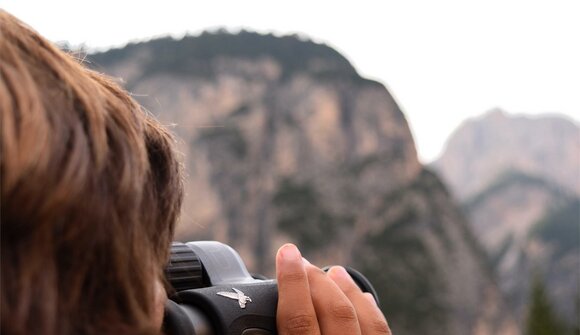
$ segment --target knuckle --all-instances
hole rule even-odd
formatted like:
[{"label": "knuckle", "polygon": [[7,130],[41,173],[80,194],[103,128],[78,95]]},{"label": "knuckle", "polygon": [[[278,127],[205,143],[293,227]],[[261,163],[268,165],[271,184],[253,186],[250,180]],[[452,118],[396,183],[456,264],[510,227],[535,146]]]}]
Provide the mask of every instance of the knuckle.
[{"label": "knuckle", "polygon": [[313,315],[305,314],[298,314],[288,318],[285,323],[285,334],[292,335],[297,335],[314,334],[316,325],[316,320]]},{"label": "knuckle", "polygon": [[386,321],[381,319],[376,319],[371,322],[370,327],[373,332],[377,334],[390,335],[391,335],[391,332],[389,327]]},{"label": "knuckle", "polygon": [[335,319],[345,322],[350,322],[357,321],[356,311],[352,305],[338,305],[333,307],[332,307],[330,312]]},{"label": "knuckle", "polygon": [[299,271],[297,272],[293,272],[281,273],[279,278],[279,282],[280,281],[291,283],[296,283],[303,282],[307,280],[307,276],[305,272],[301,272]]}]

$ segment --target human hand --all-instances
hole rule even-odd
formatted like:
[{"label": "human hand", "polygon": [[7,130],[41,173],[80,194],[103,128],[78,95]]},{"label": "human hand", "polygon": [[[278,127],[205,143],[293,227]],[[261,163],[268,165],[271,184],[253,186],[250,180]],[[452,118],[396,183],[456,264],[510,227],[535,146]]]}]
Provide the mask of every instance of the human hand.
[{"label": "human hand", "polygon": [[296,247],[291,244],[286,244],[279,249],[276,258],[276,273],[278,284],[277,328],[280,335],[301,335],[305,334],[324,335],[336,334],[385,335],[392,335],[387,322],[371,294],[362,292],[345,270],[341,267],[332,267],[327,273],[305,261]]}]

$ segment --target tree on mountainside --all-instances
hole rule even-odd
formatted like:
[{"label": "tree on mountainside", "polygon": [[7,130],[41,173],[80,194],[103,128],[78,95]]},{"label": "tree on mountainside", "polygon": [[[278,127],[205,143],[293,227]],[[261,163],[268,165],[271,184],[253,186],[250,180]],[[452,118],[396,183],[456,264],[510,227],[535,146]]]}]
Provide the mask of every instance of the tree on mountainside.
[{"label": "tree on mountainside", "polygon": [[576,322],[572,327],[572,335],[580,335],[580,291],[576,296],[576,312],[577,318]]},{"label": "tree on mountainside", "polygon": [[530,305],[528,313],[528,318],[526,326],[526,335],[560,335],[566,334],[565,328],[558,319],[553,310],[546,292],[544,284],[539,275],[536,275],[533,282],[531,294]]}]

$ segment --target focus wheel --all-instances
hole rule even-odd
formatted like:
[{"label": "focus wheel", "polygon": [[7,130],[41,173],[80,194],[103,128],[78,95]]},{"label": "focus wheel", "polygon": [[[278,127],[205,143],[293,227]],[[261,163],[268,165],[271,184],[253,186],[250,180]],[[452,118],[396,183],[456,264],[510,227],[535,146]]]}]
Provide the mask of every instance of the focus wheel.
[{"label": "focus wheel", "polygon": [[185,290],[205,287],[203,280],[203,270],[202,265],[198,257],[191,248],[190,248],[185,244],[178,242],[173,242],[171,248],[171,253],[170,260],[165,270],[166,277],[172,286],[177,291],[181,291]]}]

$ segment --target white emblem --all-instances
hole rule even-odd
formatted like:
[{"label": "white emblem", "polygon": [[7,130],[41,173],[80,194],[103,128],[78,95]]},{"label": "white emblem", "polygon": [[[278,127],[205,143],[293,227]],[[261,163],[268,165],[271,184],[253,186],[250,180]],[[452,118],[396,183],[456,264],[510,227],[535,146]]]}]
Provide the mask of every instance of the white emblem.
[{"label": "white emblem", "polygon": [[218,292],[215,294],[225,297],[236,300],[238,300],[240,308],[244,309],[246,307],[246,303],[248,302],[252,302],[251,298],[247,296],[241,291],[235,288],[231,289],[237,293],[229,292]]}]

